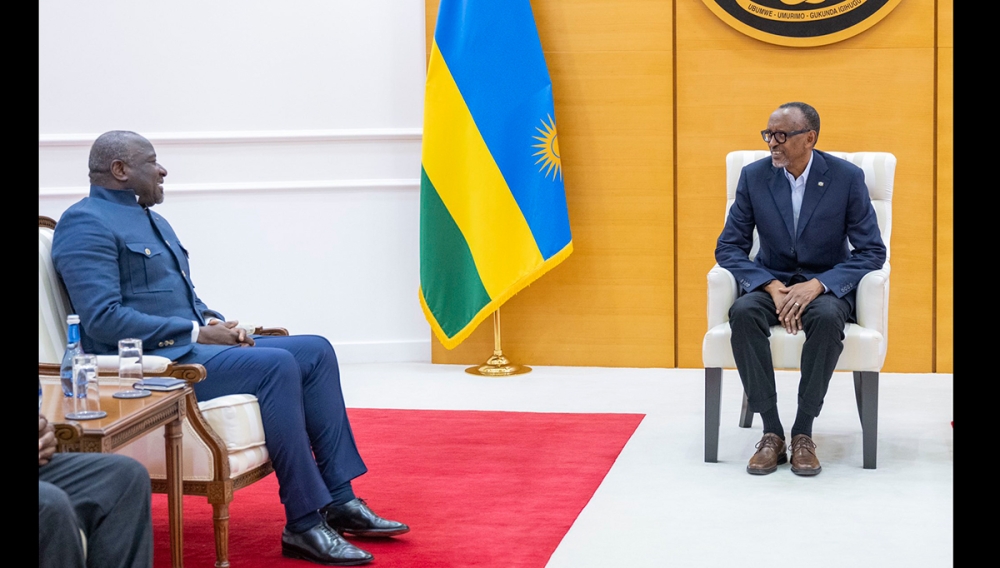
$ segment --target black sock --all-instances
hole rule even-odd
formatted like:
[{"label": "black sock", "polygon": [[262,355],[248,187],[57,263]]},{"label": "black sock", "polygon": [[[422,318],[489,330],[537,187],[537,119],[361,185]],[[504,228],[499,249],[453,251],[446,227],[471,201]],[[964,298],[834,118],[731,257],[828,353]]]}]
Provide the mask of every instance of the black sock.
[{"label": "black sock", "polygon": [[295,534],[305,532],[320,524],[324,519],[317,510],[304,516],[286,523],[286,529],[290,532]]},{"label": "black sock", "polygon": [[330,505],[342,505],[356,498],[355,494],[353,492],[351,481],[347,481],[342,484],[330,492],[332,501]]},{"label": "black sock", "polygon": [[799,409],[792,427],[791,432],[793,438],[797,435],[803,434],[811,438],[812,436],[812,426],[814,418]]},{"label": "black sock", "polygon": [[760,413],[763,423],[763,429],[764,433],[773,433],[779,436],[783,440],[785,439],[784,430],[780,420],[776,406],[773,406],[770,410]]}]

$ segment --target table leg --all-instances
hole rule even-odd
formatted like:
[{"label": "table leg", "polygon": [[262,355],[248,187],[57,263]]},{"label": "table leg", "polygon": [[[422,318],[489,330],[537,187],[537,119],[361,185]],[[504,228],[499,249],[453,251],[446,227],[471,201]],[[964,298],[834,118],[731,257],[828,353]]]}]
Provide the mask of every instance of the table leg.
[{"label": "table leg", "polygon": [[172,564],[173,568],[183,568],[183,536],[182,531],[183,461],[181,439],[183,434],[182,425],[182,419],[179,418],[165,425],[165,436],[167,483],[168,515],[169,521]]}]

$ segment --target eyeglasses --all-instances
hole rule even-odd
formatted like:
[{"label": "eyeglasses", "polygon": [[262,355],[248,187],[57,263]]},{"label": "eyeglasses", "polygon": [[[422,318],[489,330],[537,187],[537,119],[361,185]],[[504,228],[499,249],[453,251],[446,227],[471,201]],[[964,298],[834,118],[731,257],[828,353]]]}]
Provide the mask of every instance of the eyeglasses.
[{"label": "eyeglasses", "polygon": [[790,132],[763,130],[760,133],[763,139],[766,143],[770,143],[772,138],[779,144],[785,143],[788,137],[789,137],[808,132],[813,129],[804,129]]}]

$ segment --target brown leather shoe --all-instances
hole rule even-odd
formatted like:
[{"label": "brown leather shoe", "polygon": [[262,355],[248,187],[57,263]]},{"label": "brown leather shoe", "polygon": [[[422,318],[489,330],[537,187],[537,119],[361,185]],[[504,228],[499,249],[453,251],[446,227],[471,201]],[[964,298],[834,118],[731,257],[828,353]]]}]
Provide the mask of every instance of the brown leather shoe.
[{"label": "brown leather shoe", "polygon": [[791,455],[791,471],[797,475],[806,476],[811,476],[820,473],[822,468],[816,454],[816,444],[812,441],[810,437],[803,434],[800,434],[793,437],[790,445]]},{"label": "brown leather shoe", "polygon": [[747,466],[747,472],[756,475],[764,475],[774,472],[779,464],[783,464],[787,462],[787,457],[785,443],[777,434],[771,433],[765,433],[760,441],[756,445],[757,451],[751,458]]}]

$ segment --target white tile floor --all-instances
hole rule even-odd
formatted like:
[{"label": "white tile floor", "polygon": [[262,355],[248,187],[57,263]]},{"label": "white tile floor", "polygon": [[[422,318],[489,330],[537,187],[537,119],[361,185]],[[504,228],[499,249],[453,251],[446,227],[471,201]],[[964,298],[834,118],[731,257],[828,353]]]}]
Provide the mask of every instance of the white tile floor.
[{"label": "white tile floor", "polygon": [[[824,471],[813,479],[794,476],[786,464],[769,476],[750,476],[744,468],[761,434],[759,415],[750,430],[737,427],[742,391],[735,370],[724,373],[719,463],[703,462],[704,378],[701,369],[636,369],[538,366],[529,374],[505,378],[487,378],[466,374],[461,366],[409,363],[342,365],[342,379],[347,406],[376,408],[642,413],[647,414],[603,482],[551,558],[548,568],[630,567],[732,567],[770,563],[809,566],[813,568],[873,567],[942,568],[953,566],[953,377],[949,374],[881,374],[877,470],[862,469],[861,432],[850,373],[837,373],[813,432]],[[778,372],[779,408],[786,430],[794,420],[797,373]]]}]

